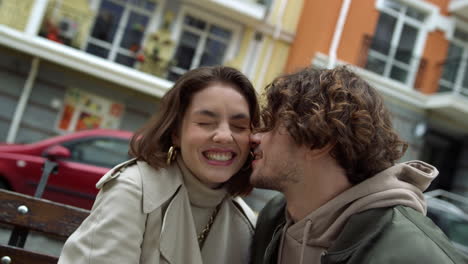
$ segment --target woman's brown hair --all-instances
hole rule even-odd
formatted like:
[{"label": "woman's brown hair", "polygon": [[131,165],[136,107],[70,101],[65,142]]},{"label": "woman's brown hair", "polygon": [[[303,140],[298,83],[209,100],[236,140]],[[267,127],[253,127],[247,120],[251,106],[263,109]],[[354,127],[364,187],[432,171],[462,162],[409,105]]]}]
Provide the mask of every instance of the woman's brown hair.
[{"label": "woman's brown hair", "polygon": [[267,106],[262,113],[262,119],[264,123],[263,131],[272,130],[278,124],[285,126],[288,132],[298,145],[305,145],[313,149],[322,148],[329,144],[333,145],[330,154],[346,172],[346,176],[351,183],[356,184],[393,165],[405,152],[407,144],[401,140],[393,128],[389,111],[385,107],[383,99],[376,90],[360,77],[346,67],[340,67],[330,70],[308,67],[298,72],[280,77],[273,81],[266,89]]},{"label": "woman's brown hair", "polygon": [[[211,67],[201,67],[190,71],[181,76],[174,85],[162,98],[159,110],[149,121],[145,126],[135,133],[130,142],[130,154],[138,159],[146,162],[151,166],[156,169],[167,167],[166,163],[167,153],[172,144],[172,135],[179,129],[187,109],[195,93],[200,91],[213,84],[219,83],[224,84],[235,89],[243,95],[249,106],[249,110],[252,128],[258,126],[259,120],[259,108],[255,91],[251,83],[246,76],[239,71],[233,68],[224,66],[215,66]],[[251,173],[250,164],[245,164],[249,169],[242,169],[226,182],[225,186],[231,195],[247,195],[252,189],[249,179]],[[246,163],[252,162],[248,159]]]}]

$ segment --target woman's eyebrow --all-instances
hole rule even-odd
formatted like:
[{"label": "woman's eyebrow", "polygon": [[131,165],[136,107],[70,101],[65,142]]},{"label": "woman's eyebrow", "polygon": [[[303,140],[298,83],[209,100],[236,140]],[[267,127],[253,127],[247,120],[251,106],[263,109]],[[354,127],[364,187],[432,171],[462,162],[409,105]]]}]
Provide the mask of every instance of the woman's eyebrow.
[{"label": "woman's eyebrow", "polygon": [[250,119],[249,116],[243,113],[237,113],[239,114],[235,114],[231,116],[230,115],[230,119],[235,120],[241,120],[243,119],[248,120]]},{"label": "woman's eyebrow", "polygon": [[199,110],[194,113],[197,115],[201,115],[210,117],[215,118],[217,118],[219,115],[214,112],[210,111],[211,110],[201,109],[203,110]]},{"label": "woman's eyebrow", "polygon": [[[200,109],[202,110],[195,111],[195,114],[209,117],[214,118],[218,118],[219,116],[220,115],[212,111],[204,109]],[[238,114],[231,115],[230,118],[232,120],[244,120],[242,119],[249,120],[249,115],[248,115],[244,113],[236,113]]]}]

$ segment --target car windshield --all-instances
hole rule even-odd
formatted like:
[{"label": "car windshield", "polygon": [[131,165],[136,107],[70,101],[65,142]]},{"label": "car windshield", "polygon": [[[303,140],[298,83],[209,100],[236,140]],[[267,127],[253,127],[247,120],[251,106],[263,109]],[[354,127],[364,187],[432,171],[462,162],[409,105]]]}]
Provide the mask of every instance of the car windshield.
[{"label": "car windshield", "polygon": [[427,214],[445,233],[452,241],[462,245],[468,248],[468,220],[466,216],[461,215],[448,212],[445,210],[441,210],[433,208],[429,205]]},{"label": "car windshield", "polygon": [[427,216],[432,219],[435,224],[440,227],[454,244],[454,245],[468,256],[468,200],[464,197],[456,194],[441,190],[435,190],[425,194],[427,202]]}]

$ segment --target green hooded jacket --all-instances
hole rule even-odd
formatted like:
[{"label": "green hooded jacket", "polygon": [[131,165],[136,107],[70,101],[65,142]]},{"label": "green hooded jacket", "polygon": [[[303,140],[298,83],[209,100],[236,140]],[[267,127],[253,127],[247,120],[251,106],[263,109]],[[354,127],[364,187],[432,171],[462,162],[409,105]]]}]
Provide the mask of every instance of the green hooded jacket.
[{"label": "green hooded jacket", "polygon": [[[358,213],[350,217],[336,240],[321,257],[321,264],[331,264],[338,263],[342,264],[389,263],[418,263],[429,264],[468,263],[468,260],[457,251],[442,231],[428,218],[411,208],[399,205],[394,207],[372,209]],[[282,230],[285,223],[285,210],[286,202],[283,195],[278,195],[269,202],[260,214],[257,225],[253,243],[251,264],[277,264],[278,250],[282,234]]]}]

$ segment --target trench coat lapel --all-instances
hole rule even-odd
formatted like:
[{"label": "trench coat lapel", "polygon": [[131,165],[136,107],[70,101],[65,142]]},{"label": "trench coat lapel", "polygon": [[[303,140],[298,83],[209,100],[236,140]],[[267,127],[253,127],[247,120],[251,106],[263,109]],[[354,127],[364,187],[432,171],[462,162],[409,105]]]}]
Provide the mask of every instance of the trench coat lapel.
[{"label": "trench coat lapel", "polygon": [[144,162],[137,162],[142,179],[143,210],[146,213],[150,213],[160,207],[174,195],[183,182],[181,173],[177,166],[171,166],[167,168],[162,168],[157,171],[148,164]]},{"label": "trench coat lapel", "polygon": [[221,234],[226,234],[229,229],[231,219],[227,218],[228,214],[229,206],[228,202],[224,201],[217,215],[209,233],[204,243],[204,249],[217,249],[215,250],[204,250],[202,253],[203,259],[207,263],[228,263],[227,258],[232,256],[226,256],[225,253],[230,251],[225,248],[230,246],[230,242],[231,237],[224,235],[218,235]]},{"label": "trench coat lapel", "polygon": [[203,264],[198,242],[196,238],[197,236],[195,227],[192,218],[190,204],[187,193],[184,186],[181,186],[177,193],[169,204],[163,219],[160,241],[160,250],[163,257],[171,264],[183,264],[187,263],[198,264]]}]

